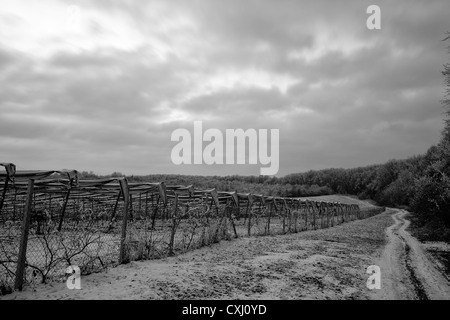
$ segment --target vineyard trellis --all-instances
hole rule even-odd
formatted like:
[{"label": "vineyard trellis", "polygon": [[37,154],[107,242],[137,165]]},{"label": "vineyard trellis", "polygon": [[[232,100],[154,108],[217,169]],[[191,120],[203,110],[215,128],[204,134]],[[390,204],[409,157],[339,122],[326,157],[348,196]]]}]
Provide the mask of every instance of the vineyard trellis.
[{"label": "vineyard trellis", "polygon": [[0,172],[0,295],[8,293],[15,289],[21,290],[24,284],[66,279],[65,269],[71,265],[79,266],[82,274],[97,272],[109,266],[142,259],[161,258],[237,237],[291,233],[330,227],[357,219],[363,219],[385,211],[380,207],[360,209],[358,205],[335,202],[316,201],[308,199],[275,197],[245,193],[219,191],[215,189],[200,190],[193,186],[167,185],[163,182],[128,183],[125,177],[91,180],[79,180],[77,170],[50,171],[34,170],[17,170],[13,163],[0,163],[5,170]]}]

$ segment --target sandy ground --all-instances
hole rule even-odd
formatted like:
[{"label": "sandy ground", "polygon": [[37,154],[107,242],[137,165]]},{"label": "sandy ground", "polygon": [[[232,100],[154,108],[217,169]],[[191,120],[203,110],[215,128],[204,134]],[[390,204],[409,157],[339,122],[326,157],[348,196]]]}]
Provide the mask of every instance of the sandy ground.
[{"label": "sandy ground", "polygon": [[[82,277],[80,290],[68,290],[65,283],[53,283],[34,287],[1,298],[6,299],[212,299],[404,299],[418,299],[422,292],[430,299],[449,299],[448,284],[428,260],[419,243],[405,231],[408,224],[403,218],[404,212],[392,209],[368,219],[347,223],[333,228],[285,235],[234,239],[177,256],[158,260],[135,262],[109,269],[105,272]],[[368,276],[366,272],[367,266],[377,264],[381,267],[382,288],[369,290],[366,286]],[[422,284],[423,292],[417,288]]]}]

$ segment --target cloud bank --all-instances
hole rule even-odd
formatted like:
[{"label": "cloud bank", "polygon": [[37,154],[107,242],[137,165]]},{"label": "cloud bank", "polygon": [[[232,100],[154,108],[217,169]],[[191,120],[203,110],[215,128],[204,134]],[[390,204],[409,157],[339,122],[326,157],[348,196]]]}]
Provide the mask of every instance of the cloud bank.
[{"label": "cloud bank", "polygon": [[448,61],[446,44],[441,41],[450,27],[448,20],[450,4],[447,0],[425,1],[378,1],[381,11],[381,30],[367,30],[366,25],[368,1],[229,1],[207,0],[183,1],[41,1],[37,2],[4,0],[0,14],[0,161],[17,163],[18,169],[53,169],[72,168],[105,174],[118,171],[128,174],[170,173],[216,175],[239,174],[259,174],[259,165],[175,166],[171,161],[171,132],[178,128],[193,129],[193,121],[202,120],[204,128],[280,129],[280,175],[312,169],[361,166],[422,153],[439,140],[443,109],[440,103],[444,93],[442,65]]}]

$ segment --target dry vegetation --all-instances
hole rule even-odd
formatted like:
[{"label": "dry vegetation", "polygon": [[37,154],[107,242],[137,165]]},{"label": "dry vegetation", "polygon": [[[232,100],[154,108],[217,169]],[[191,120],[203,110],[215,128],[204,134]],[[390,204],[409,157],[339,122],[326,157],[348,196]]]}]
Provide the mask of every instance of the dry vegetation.
[{"label": "dry vegetation", "polygon": [[282,235],[242,238],[225,241],[172,257],[140,262],[136,261],[110,269],[105,272],[84,277],[82,281],[83,290],[67,290],[64,283],[52,283],[7,296],[8,299],[133,299],[369,299],[369,293],[365,285],[366,278],[365,269],[375,261],[385,242],[385,228],[393,223],[390,212],[386,212],[370,218],[351,222],[327,229]]}]

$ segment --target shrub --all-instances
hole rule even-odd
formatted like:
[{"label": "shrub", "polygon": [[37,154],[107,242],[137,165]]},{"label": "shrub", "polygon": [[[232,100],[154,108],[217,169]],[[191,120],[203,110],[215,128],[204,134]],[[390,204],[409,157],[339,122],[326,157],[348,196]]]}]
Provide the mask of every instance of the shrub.
[{"label": "shrub", "polygon": [[411,204],[411,208],[415,212],[419,219],[428,220],[437,219],[445,223],[446,226],[450,226],[450,179],[444,174],[440,175],[428,176],[418,179],[416,186],[416,192]]}]

